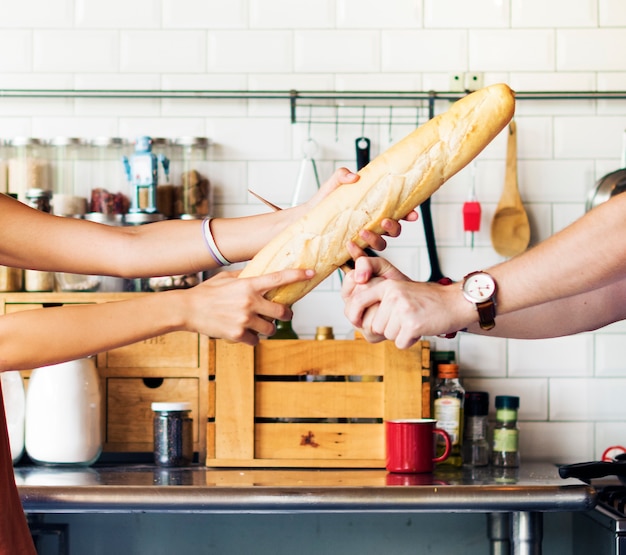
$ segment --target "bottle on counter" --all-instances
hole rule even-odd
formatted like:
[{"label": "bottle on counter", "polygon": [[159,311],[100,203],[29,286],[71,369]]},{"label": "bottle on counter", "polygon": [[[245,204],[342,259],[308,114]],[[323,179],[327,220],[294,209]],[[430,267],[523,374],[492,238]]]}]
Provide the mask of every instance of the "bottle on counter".
[{"label": "bottle on counter", "polygon": [[519,403],[519,397],[513,396],[496,396],[495,400],[496,414],[496,421],[493,432],[493,440],[491,460],[492,465],[498,467],[508,467],[515,468],[519,466],[520,462],[520,458],[518,449],[519,441],[519,431],[517,423]]},{"label": "bottle on counter", "polygon": [[[433,414],[437,422],[437,427],[444,429],[450,437],[451,443],[451,449],[449,457],[444,461],[437,464],[451,466],[462,466],[463,414],[465,391],[459,380],[459,364],[438,364],[438,378],[433,393]],[[443,439],[437,445],[437,457],[444,451]]]},{"label": "bottle on counter", "polygon": [[270,339],[275,340],[282,339],[299,339],[299,337],[293,328],[291,320],[287,321],[276,320],[275,323],[276,328],[276,332],[271,336],[267,338]]},{"label": "bottle on counter", "polygon": [[490,450],[487,438],[488,424],[489,393],[486,392],[466,392],[464,410],[465,417],[462,448],[464,465],[477,467],[489,465]]}]

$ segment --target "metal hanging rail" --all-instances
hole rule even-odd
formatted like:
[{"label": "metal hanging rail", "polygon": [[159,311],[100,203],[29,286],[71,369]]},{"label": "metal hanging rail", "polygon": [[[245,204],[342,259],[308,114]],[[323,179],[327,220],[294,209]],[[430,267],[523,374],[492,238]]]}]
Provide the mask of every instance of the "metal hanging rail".
[{"label": "metal hanging rail", "polygon": [[[435,100],[458,100],[470,91],[459,92],[445,91],[305,91],[291,90],[287,91],[269,90],[247,91],[237,90],[113,90],[63,89],[0,89],[0,98],[74,98],[164,99],[233,100],[287,100],[290,104],[290,112],[292,124],[297,122],[296,114],[298,105],[304,102],[335,102],[334,106],[340,106],[342,102],[356,107],[356,102],[385,101],[387,107],[392,107],[399,102],[424,102],[420,106],[428,105],[431,114]],[[626,91],[520,91],[516,93],[516,100],[626,100]]]}]

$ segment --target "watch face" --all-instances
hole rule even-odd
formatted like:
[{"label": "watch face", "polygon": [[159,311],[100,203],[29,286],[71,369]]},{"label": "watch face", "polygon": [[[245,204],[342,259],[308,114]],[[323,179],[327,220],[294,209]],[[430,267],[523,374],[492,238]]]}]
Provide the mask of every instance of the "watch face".
[{"label": "watch face", "polygon": [[476,302],[482,302],[487,300],[495,294],[495,282],[489,274],[479,272],[468,276],[465,281],[463,287],[464,294]]}]

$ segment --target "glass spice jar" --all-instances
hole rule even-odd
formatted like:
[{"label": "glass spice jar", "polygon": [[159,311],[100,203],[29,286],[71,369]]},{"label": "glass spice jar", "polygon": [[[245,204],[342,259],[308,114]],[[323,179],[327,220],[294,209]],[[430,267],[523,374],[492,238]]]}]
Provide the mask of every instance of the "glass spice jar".
[{"label": "glass spice jar", "polygon": [[155,402],[150,406],[155,413],[153,421],[154,431],[154,456],[155,464],[166,467],[184,466],[190,464],[193,458],[193,448],[192,419],[189,415],[191,410],[191,402]]},{"label": "glass spice jar", "polygon": [[179,172],[180,184],[176,187],[174,195],[174,209],[176,217],[183,219],[201,219],[212,214],[212,189],[208,178],[199,171],[204,169],[204,163],[207,159],[209,140],[203,137],[179,137],[174,142],[176,150],[175,155]]},{"label": "glass spice jar", "polygon": [[519,397],[513,396],[497,396],[495,399],[496,413],[496,422],[493,432],[493,441],[491,462],[493,466],[500,467],[518,467],[520,463],[520,457],[518,449],[519,439],[519,430],[517,424],[519,401]]},{"label": "glass spice jar", "polygon": [[485,392],[466,392],[465,397],[464,416],[465,414],[464,435],[462,449],[464,465],[477,467],[488,465],[490,452],[487,439],[488,421],[489,393]]}]

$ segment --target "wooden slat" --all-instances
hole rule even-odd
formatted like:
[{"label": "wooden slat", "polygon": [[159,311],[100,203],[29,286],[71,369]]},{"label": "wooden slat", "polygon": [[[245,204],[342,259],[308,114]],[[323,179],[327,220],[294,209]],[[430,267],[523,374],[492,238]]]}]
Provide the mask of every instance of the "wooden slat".
[{"label": "wooden slat", "polygon": [[379,376],[383,374],[385,351],[382,344],[370,344],[365,341],[336,340],[330,341],[302,340],[264,340],[256,347],[255,370],[258,375],[292,375],[301,376],[310,375],[314,376],[321,375],[374,375]]},{"label": "wooden slat", "polygon": [[383,459],[385,455],[384,450],[384,428],[382,424],[306,424],[287,423],[283,424],[256,424],[255,429],[255,457],[263,459],[306,459],[311,460],[356,459]]},{"label": "wooden slat", "polygon": [[256,398],[255,413],[256,417],[275,418],[280,417],[303,418],[348,418],[380,418],[383,412],[384,383],[380,382],[361,383],[357,382],[310,382],[306,383],[290,382],[256,382]]},{"label": "wooden slat", "polygon": [[401,350],[396,348],[392,341],[384,341],[385,353],[388,360],[385,366],[385,395],[384,420],[407,418],[418,418],[422,416],[422,358],[424,345],[420,342],[409,349]]},{"label": "wooden slat", "polygon": [[223,341],[219,341],[216,346],[216,397],[215,401],[216,431],[215,453],[217,458],[228,458],[244,460],[254,458],[254,349],[250,346]]}]

